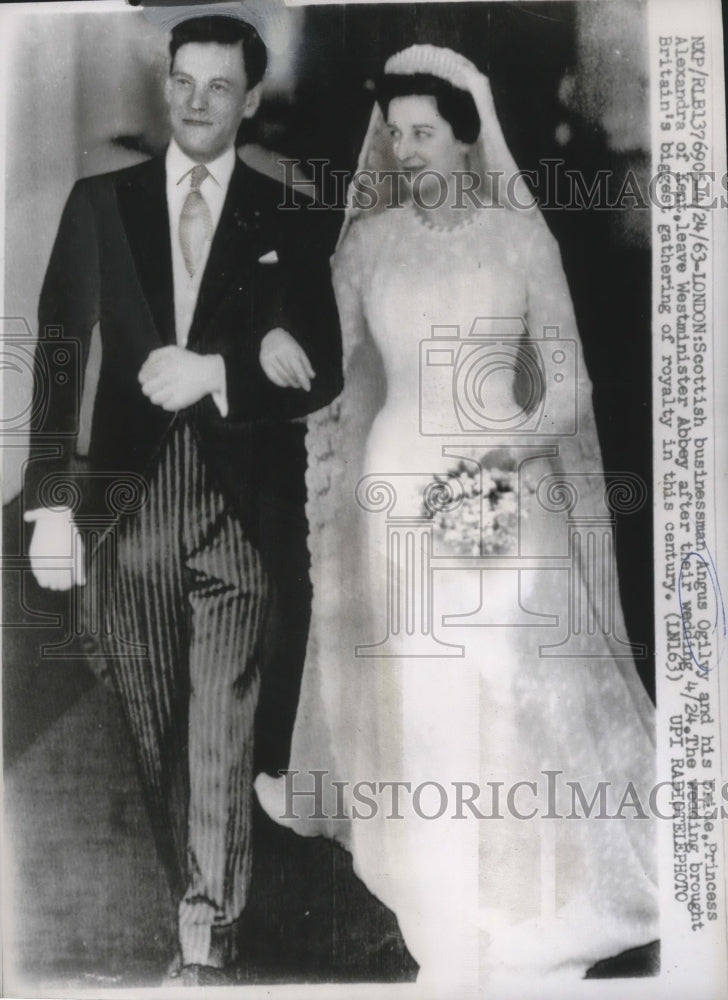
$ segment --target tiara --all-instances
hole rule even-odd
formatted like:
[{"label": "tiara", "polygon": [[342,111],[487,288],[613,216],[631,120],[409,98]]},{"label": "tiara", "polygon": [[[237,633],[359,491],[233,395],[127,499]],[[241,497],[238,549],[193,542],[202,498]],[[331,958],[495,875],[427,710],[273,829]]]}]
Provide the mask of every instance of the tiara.
[{"label": "tiara", "polygon": [[425,44],[411,46],[395,54],[386,61],[384,74],[409,75],[424,73],[436,76],[463,90],[470,90],[473,74],[480,75],[474,64],[460,54],[448,48]]}]

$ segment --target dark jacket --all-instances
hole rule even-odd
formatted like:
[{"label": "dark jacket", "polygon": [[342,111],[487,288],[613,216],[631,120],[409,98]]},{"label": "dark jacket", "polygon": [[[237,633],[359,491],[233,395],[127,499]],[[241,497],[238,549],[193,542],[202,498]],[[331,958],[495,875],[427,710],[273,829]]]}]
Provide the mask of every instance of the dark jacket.
[{"label": "dark jacket", "polygon": [[[176,343],[170,239],[165,188],[165,162],[160,157],[125,170],[78,181],[66,204],[41,293],[36,358],[36,402],[24,496],[26,508],[70,503],[80,522],[85,516],[104,519],[132,508],[164,440],[176,420],[190,421],[209,467],[246,525],[253,533],[268,491],[275,494],[285,479],[288,436],[293,450],[300,449],[301,427],[285,422],[317,410],[338,395],[342,387],[340,334],[328,263],[332,238],[330,214],[302,198],[293,198],[298,208],[280,209],[284,196],[281,185],[237,160],[202,281],[186,347],[203,354],[220,353],[225,360],[229,414],[222,419],[210,396],[174,415],[152,404],[142,393],[137,374],[152,349]],[[288,330],[306,351],[316,373],[310,392],[275,387],[264,375],[258,357],[262,336],[276,325]],[[73,472],[83,378],[92,329],[100,323],[102,361],[91,429],[88,472]],[[274,250],[278,263],[260,262]]]}]

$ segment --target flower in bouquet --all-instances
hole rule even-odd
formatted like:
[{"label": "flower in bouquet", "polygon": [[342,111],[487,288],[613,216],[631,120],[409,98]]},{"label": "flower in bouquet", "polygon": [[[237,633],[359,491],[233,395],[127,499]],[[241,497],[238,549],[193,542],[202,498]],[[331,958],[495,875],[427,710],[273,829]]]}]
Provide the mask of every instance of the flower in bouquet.
[{"label": "flower in bouquet", "polygon": [[[445,476],[435,476],[433,494],[440,499],[438,503],[425,503],[424,516],[432,519],[436,541],[457,555],[474,556],[507,554],[516,548],[519,517],[525,516],[525,511],[520,510],[518,473],[517,469],[482,467],[478,464],[462,462]],[[533,490],[528,484],[521,484],[522,489]]]}]

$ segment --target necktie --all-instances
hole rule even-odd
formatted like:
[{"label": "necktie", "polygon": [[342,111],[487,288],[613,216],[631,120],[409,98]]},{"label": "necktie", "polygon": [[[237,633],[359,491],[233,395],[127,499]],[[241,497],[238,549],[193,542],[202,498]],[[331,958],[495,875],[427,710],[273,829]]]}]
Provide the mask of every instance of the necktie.
[{"label": "necktie", "polygon": [[182,208],[179,221],[179,234],[180,244],[186,268],[191,278],[195,274],[201,261],[206,242],[211,239],[213,231],[212,217],[208,205],[199,189],[209,172],[206,166],[199,164],[190,171],[191,186]]}]

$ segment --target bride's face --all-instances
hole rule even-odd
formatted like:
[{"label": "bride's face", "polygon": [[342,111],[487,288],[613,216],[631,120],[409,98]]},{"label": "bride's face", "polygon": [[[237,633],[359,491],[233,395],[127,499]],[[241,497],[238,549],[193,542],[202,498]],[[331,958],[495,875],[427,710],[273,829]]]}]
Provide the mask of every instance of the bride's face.
[{"label": "bride's face", "polygon": [[449,122],[439,114],[435,97],[428,95],[410,95],[391,99],[388,109],[388,126],[395,156],[401,169],[409,173],[412,180],[425,171],[434,171],[446,178],[456,171],[465,169],[468,145],[457,139]]}]

